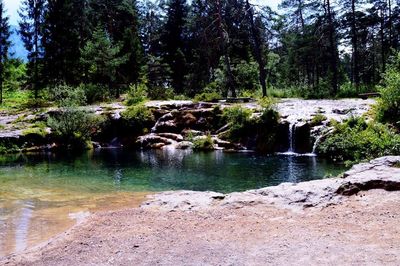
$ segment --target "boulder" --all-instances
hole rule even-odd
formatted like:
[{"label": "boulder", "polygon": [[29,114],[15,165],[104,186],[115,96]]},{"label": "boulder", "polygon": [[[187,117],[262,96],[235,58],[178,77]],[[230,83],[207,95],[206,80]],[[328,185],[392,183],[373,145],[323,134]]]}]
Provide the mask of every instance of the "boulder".
[{"label": "boulder", "polygon": [[179,142],[175,147],[177,149],[185,150],[188,149],[192,149],[194,145],[193,144],[192,142],[186,141],[181,141],[183,142]]},{"label": "boulder", "polygon": [[184,140],[183,136],[179,134],[169,133],[158,133],[157,135],[161,137],[162,137],[174,140],[178,142],[180,142]]}]

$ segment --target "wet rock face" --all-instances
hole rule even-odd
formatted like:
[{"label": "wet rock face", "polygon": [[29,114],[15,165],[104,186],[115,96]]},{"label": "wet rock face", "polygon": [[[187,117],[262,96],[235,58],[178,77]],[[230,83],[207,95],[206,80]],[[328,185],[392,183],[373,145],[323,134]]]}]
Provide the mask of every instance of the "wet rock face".
[{"label": "wet rock face", "polygon": [[151,196],[151,199],[142,205],[142,208],[155,208],[169,211],[174,210],[197,210],[226,207],[229,208],[242,208],[247,206],[262,205],[274,205],[279,207],[296,211],[311,207],[324,207],[335,204],[340,204],[346,196],[350,196],[362,191],[373,189],[384,189],[388,191],[395,191],[400,190],[400,156],[390,156],[373,160],[368,163],[360,164],[355,166],[344,174],[344,178],[335,178],[298,183],[284,183],[277,186],[237,193],[225,194],[227,195],[211,192],[195,192],[187,191],[162,193]]}]

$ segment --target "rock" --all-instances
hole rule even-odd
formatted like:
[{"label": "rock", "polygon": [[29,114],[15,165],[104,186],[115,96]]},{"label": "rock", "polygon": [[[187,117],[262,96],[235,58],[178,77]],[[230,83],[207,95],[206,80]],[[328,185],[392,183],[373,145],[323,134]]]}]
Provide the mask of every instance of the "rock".
[{"label": "rock", "polygon": [[228,141],[226,141],[222,140],[217,137],[213,137],[213,140],[215,144],[217,144],[218,147],[226,149],[237,149],[238,147],[234,144]]},{"label": "rock", "polygon": [[158,133],[157,135],[161,137],[162,137],[174,140],[180,142],[184,140],[183,136],[179,134],[169,133]]},{"label": "rock", "polygon": [[223,194],[214,192],[205,192],[183,191],[179,191],[177,192],[165,192],[150,196],[150,200],[141,205],[141,208],[149,209],[160,208],[170,210],[186,210],[184,211],[193,210],[197,210],[205,208],[212,205],[213,203],[218,201],[222,197],[223,199]]},{"label": "rock", "polygon": [[166,144],[164,143],[153,143],[155,144],[151,144],[150,143],[149,148],[154,149],[160,149],[166,146]]},{"label": "rock", "polygon": [[186,141],[181,141],[183,142],[179,142],[175,147],[177,149],[181,149],[183,150],[188,149],[192,149],[194,145],[193,144],[192,142]]},{"label": "rock", "polygon": [[168,120],[170,121],[161,122],[157,122],[155,126],[152,128],[152,132],[157,133],[162,133],[166,132],[171,133],[179,133],[180,131],[178,127],[173,120]]},{"label": "rock", "polygon": [[400,163],[400,156],[390,156],[377,159],[365,164],[356,165],[349,171],[345,173],[346,178],[336,178],[317,180],[295,184],[293,183],[284,183],[277,186],[242,192],[237,192],[225,195],[211,192],[189,192],[191,191],[161,193],[154,196],[148,201],[141,206],[144,208],[156,208],[166,210],[191,210],[208,209],[216,207],[237,208],[258,205],[275,205],[275,206],[296,211],[300,211],[305,208],[314,207],[324,207],[335,204],[340,204],[343,200],[345,196],[349,196],[365,190],[374,189],[384,189],[389,191],[400,190],[400,168],[396,166]]},{"label": "rock", "polygon": [[137,144],[141,146],[143,148],[147,148],[154,149],[154,148],[158,149],[166,145],[172,144],[174,142],[168,138],[162,137],[152,133],[144,136],[139,137],[137,140]]},{"label": "rock", "polygon": [[186,113],[186,114],[181,115],[176,118],[176,123],[185,128],[188,127],[192,127],[197,124],[197,119],[194,115],[190,113]]},{"label": "rock", "polygon": [[193,137],[200,136],[204,135],[204,132],[197,130],[187,129],[185,129],[180,133],[186,138],[191,135]]}]

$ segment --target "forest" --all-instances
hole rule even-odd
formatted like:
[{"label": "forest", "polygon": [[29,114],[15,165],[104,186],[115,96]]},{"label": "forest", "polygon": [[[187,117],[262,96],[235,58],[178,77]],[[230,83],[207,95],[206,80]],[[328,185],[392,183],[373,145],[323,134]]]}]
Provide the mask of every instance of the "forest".
[{"label": "forest", "polygon": [[87,103],[111,99],[131,89],[145,91],[149,98],[156,99],[190,98],[207,99],[230,97],[257,97],[266,96],[316,98],[356,96],[360,93],[375,91],[391,59],[400,46],[400,7],[398,1],[388,0],[283,0],[276,12],[265,6],[257,5],[248,0],[192,0],[141,1],[135,0],[66,0],[62,1],[24,0],[19,11],[20,17],[18,31],[28,52],[27,63],[9,54],[11,28],[3,3],[0,4],[0,79],[1,97],[21,89],[30,92],[28,96],[37,101],[44,99],[58,86],[65,85],[74,88],[79,87],[85,92]]}]

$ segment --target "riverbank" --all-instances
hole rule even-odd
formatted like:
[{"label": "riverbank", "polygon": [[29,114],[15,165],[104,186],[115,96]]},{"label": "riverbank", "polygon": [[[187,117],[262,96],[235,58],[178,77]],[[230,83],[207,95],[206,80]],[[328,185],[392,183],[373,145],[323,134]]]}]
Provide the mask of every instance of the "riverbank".
[{"label": "riverbank", "polygon": [[386,157],[355,166],[342,178],[283,185],[263,189],[225,195],[215,193],[173,192],[158,194],[140,208],[96,214],[64,234],[39,247],[0,260],[0,264],[13,265],[105,265],[109,264],[126,265],[180,265],[184,264],[223,265],[308,264],[330,265],[334,261],[344,265],[354,264],[373,265],[381,264],[394,265],[400,263],[400,249],[397,244],[400,240],[400,211],[399,207],[400,201],[400,178],[399,157]]}]

